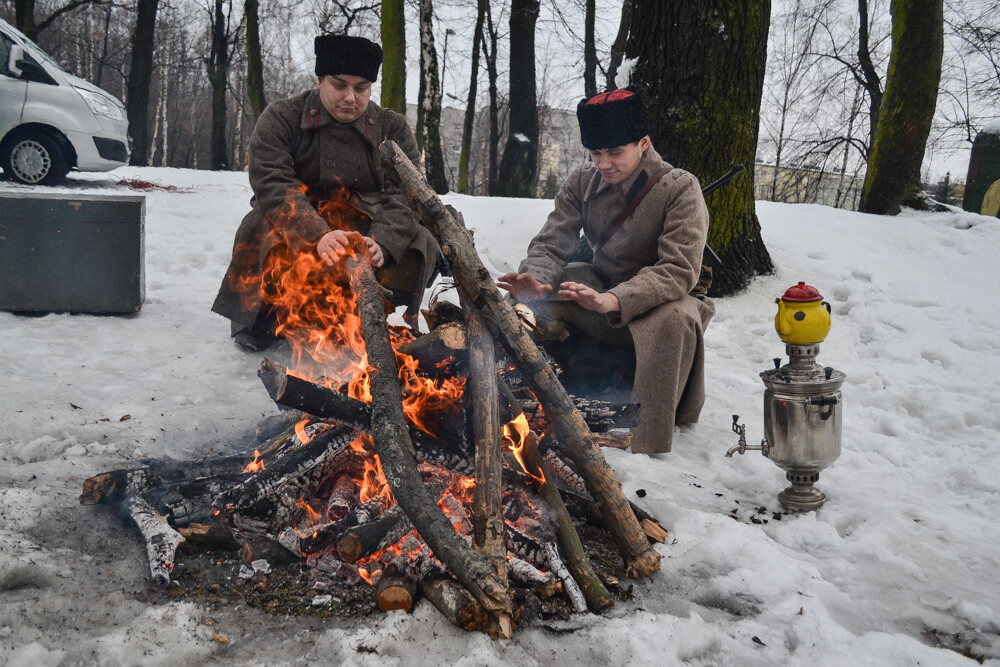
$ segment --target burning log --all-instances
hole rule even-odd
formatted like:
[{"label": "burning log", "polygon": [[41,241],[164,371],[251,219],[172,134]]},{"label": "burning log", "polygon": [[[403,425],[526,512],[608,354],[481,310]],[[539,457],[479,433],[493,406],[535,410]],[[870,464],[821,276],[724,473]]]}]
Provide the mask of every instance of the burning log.
[{"label": "burning log", "polygon": [[352,527],[340,533],[333,542],[337,553],[341,560],[348,563],[354,563],[375,553],[395,543],[414,528],[400,507],[397,505],[381,515],[378,519]]},{"label": "burning log", "polygon": [[402,392],[398,381],[395,353],[391,346],[385,319],[385,304],[370,264],[356,256],[346,258],[351,287],[356,297],[369,363],[374,367],[370,373],[372,401],[372,431],[375,447],[388,483],[397,501],[434,554],[461,582],[491,616],[498,619],[511,613],[507,588],[484,557],[472,549],[457,535],[423,483],[416,466],[416,454],[409,436],[402,406]]},{"label": "burning log", "polygon": [[472,394],[472,415],[476,454],[476,483],[472,510],[475,548],[489,559],[503,582],[507,579],[506,549],[504,542],[504,525],[502,513],[503,467],[504,462],[500,432],[499,402],[493,339],[481,318],[474,309],[465,309],[469,342],[469,380],[468,387]]},{"label": "burning log", "polygon": [[583,549],[582,544],[565,505],[554,484],[550,481],[552,477],[551,472],[547,472],[537,447],[535,435],[529,430],[524,436],[521,445],[520,454],[526,470],[534,477],[542,495],[554,511],[558,543],[562,552],[568,559],[568,569],[591,610],[597,612],[613,604],[614,600],[595,573]]},{"label": "burning log", "polygon": [[376,598],[379,609],[384,612],[401,609],[407,612],[411,610],[416,598],[417,589],[415,581],[405,573],[405,569],[394,563],[384,569],[381,578],[376,586]]},{"label": "burning log", "polygon": [[[372,405],[350,397],[332,389],[288,373],[282,369],[284,373],[280,378],[278,386],[275,390],[274,401],[280,405],[295,408],[318,418],[332,420],[366,433],[372,434]],[[469,460],[455,452],[455,447],[409,424],[406,431],[424,461],[432,462],[464,474],[473,475],[475,471]],[[272,362],[265,360],[269,365],[278,366]]]},{"label": "burning log", "polygon": [[508,302],[502,299],[497,288],[476,252],[471,235],[443,205],[421,174],[393,141],[385,141],[380,148],[385,172],[408,200],[437,239],[452,269],[456,283],[465,302],[475,306],[507,351],[552,421],[557,437],[563,442],[587,483],[588,489],[600,507],[605,525],[612,534],[625,559],[627,575],[634,578],[649,576],[660,569],[660,555],[653,550],[623,495],[620,485],[590,434],[589,429],[555,374],[525,330]]},{"label": "burning log", "polygon": [[455,625],[469,631],[484,630],[489,623],[489,616],[466,589],[451,579],[441,577],[421,581],[421,589],[425,597],[450,621]]},{"label": "burning log", "polygon": [[216,508],[237,507],[249,507],[267,498],[280,486],[288,481],[290,477],[315,471],[323,462],[350,451],[350,445],[356,438],[359,432],[347,426],[336,425],[267,465],[262,471],[254,474],[241,483],[231,487],[215,499]]},{"label": "burning log", "polygon": [[157,586],[166,587],[169,583],[177,546],[186,539],[172,528],[164,517],[156,512],[145,500],[138,496],[130,495],[125,500],[124,505],[126,511],[140,531],[145,541],[152,579]]},{"label": "burning log", "polygon": [[420,370],[433,373],[437,369],[443,369],[447,372],[451,372],[467,364],[468,354],[465,330],[462,325],[452,322],[448,322],[413,340],[398,347],[399,352],[409,355],[416,359]]}]

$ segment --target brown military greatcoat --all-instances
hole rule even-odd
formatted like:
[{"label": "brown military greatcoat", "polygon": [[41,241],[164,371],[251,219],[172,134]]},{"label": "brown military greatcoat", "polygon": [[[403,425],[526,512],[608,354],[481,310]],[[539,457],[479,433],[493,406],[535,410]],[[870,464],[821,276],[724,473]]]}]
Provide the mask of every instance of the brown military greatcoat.
[{"label": "brown military greatcoat", "polygon": [[[384,183],[376,164],[377,146],[385,139],[393,139],[413,162],[419,159],[414,136],[403,116],[369,101],[365,114],[349,124],[335,120],[323,106],[317,89],[269,105],[258,120],[249,146],[249,179],[253,191],[252,210],[245,216],[237,232],[231,262],[212,309],[233,321],[234,332],[239,328],[252,326],[262,304],[260,291],[243,292],[239,286],[260,276],[268,254],[281,243],[296,252],[318,242],[332,227],[313,207],[317,200],[335,194],[342,185],[353,194],[351,205],[364,213],[353,226],[379,243],[385,256],[385,270],[380,272],[384,285],[413,294],[410,305],[418,305],[424,289],[431,277],[439,254],[437,243],[393,186]],[[385,279],[406,255],[413,268],[406,276],[403,284]]]},{"label": "brown military greatcoat", "polygon": [[[627,207],[627,196],[638,189],[637,184],[669,166],[651,146],[646,150],[635,172],[621,184],[606,183],[593,162],[576,169],[558,192],[553,213],[531,243],[519,270],[557,288],[565,280],[587,283],[600,291],[609,291],[618,298],[622,310],[599,318],[589,311],[578,313],[580,322],[569,319],[600,339],[614,339],[614,332],[598,330],[626,327],[636,350],[636,369],[632,399],[640,404],[640,426],[633,432],[632,451],[650,453],[670,451],[675,423],[697,422],[704,401],[703,332],[715,311],[711,300],[690,296],[700,274],[709,221],[709,215],[696,177],[682,169],[670,168],[616,231],[611,222]],[[581,229],[596,254],[591,264],[568,263],[576,249]]]}]

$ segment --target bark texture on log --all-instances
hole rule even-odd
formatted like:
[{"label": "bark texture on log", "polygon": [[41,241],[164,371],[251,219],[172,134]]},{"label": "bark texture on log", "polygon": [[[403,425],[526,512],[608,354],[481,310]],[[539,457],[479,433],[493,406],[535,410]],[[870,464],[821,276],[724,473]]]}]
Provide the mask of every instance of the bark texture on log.
[{"label": "bark texture on log", "polygon": [[[498,383],[495,371],[496,363],[493,338],[478,312],[473,308],[465,308],[468,335],[469,377],[467,387],[471,393],[476,472],[473,505],[473,533],[475,546],[492,564],[503,585],[509,588],[507,568],[502,501],[504,456],[502,451]],[[509,638],[510,616],[498,619],[498,627],[493,630],[496,635]]]},{"label": "bark texture on log", "polygon": [[398,347],[399,352],[411,356],[417,360],[419,370],[426,372],[434,372],[436,367],[442,366],[446,368],[449,373],[465,364],[468,356],[465,329],[457,323],[446,323],[415,339]]},{"label": "bark texture on log", "polygon": [[384,170],[419,214],[423,222],[437,239],[453,272],[456,283],[466,303],[475,305],[493,332],[504,346],[552,421],[558,438],[564,444],[586,481],[591,494],[599,505],[605,523],[625,558],[627,575],[634,578],[650,576],[660,568],[660,556],[653,550],[623,495],[620,485],[590,434],[589,429],[555,374],[525,330],[509,303],[501,298],[499,291],[476,251],[471,234],[441,202],[414,166],[394,142],[386,141],[380,147]]},{"label": "bark texture on log", "polygon": [[489,622],[489,616],[465,588],[453,580],[444,578],[435,578],[421,582],[421,588],[424,595],[443,615],[455,625],[469,631],[485,630]]},{"label": "bark texture on log", "polygon": [[145,500],[138,496],[129,496],[124,503],[125,510],[139,529],[145,541],[152,579],[157,586],[168,587],[177,546],[186,540],[168,524],[166,518],[156,512]]},{"label": "bark texture on log", "polygon": [[573,578],[579,586],[590,610],[597,612],[613,604],[614,600],[595,573],[584,550],[581,541],[566,507],[553,482],[552,474],[547,470],[538,451],[535,434],[529,432],[525,438],[522,449],[522,458],[529,473],[545,481],[538,483],[540,493],[555,513],[555,520],[558,543]]},{"label": "bark texture on log", "polygon": [[510,615],[510,603],[506,588],[483,556],[472,549],[459,537],[427,489],[417,469],[416,456],[408,431],[402,406],[402,391],[398,381],[395,352],[392,348],[385,319],[384,303],[371,266],[365,261],[351,255],[346,262],[352,289],[356,297],[369,362],[373,368],[371,373],[372,413],[372,435],[385,477],[397,501],[435,555],[462,583],[492,616]]}]

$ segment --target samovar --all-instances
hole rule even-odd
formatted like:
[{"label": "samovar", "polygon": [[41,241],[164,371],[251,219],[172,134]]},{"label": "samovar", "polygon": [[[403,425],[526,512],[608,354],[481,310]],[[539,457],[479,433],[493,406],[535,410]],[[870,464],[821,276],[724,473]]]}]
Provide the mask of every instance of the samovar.
[{"label": "samovar", "polygon": [[774,358],[775,368],[761,372],[760,376],[766,387],[764,397],[764,437],[759,446],[746,446],[745,425],[739,424],[739,415],[733,415],[732,429],[740,436],[738,443],[726,452],[727,457],[750,450],[758,450],[785,471],[791,485],[779,494],[779,501],[788,512],[802,512],[817,509],[826,501],[826,495],[815,487],[820,473],[840,456],[842,433],[842,397],[840,389],[846,377],[844,373],[829,367],[821,367],[816,361],[820,344],[830,331],[830,306],[813,286],[800,282],[776,300],[778,311],[775,317],[775,327],[781,340],[785,342],[789,362],[781,366],[781,358]]}]

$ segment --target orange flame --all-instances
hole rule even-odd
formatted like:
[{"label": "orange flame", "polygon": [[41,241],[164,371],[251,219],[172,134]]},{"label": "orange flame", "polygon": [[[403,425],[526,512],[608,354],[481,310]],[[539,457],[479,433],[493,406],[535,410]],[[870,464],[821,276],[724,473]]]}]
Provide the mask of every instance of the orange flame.
[{"label": "orange flame", "polygon": [[310,526],[320,522],[320,515],[305,501],[304,497],[301,497],[295,501],[294,505],[305,512]]},{"label": "orange flame", "polygon": [[303,417],[295,426],[295,433],[301,444],[306,445],[311,439],[304,428],[310,423],[310,419],[307,417]]},{"label": "orange flame", "polygon": [[377,497],[381,497],[386,507],[396,503],[384,474],[379,457],[371,451],[373,444],[369,435],[361,435],[351,443],[352,449],[364,459],[364,470],[361,479],[357,481],[360,491],[360,501],[365,503]]},{"label": "orange flame", "polygon": [[[526,414],[522,413],[503,427],[503,434],[509,445],[511,453],[514,455],[524,471],[541,485],[545,484],[545,476],[543,471],[539,470],[539,476],[528,470],[523,458],[523,447],[530,431],[530,427],[527,421]],[[515,443],[515,431],[518,437]]]},{"label": "orange flame", "polygon": [[265,470],[265,466],[263,461],[260,457],[259,451],[255,448],[253,461],[248,464],[243,470],[243,472],[250,473],[256,473]]}]

